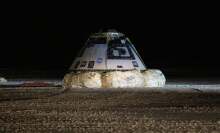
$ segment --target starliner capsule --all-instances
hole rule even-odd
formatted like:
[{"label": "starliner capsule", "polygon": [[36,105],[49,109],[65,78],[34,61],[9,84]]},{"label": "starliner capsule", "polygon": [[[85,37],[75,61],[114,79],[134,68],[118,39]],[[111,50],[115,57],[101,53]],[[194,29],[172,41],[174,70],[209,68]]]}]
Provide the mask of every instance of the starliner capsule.
[{"label": "starliner capsule", "polygon": [[110,31],[92,34],[86,42],[84,46],[80,51],[75,59],[69,69],[70,73],[66,74],[64,78],[64,87],[71,88],[80,88],[84,87],[89,88],[132,88],[155,87],[161,87],[165,85],[165,78],[163,74],[160,70],[151,69],[147,69],[144,63],[131,41],[123,34],[112,30],[108,30]]}]

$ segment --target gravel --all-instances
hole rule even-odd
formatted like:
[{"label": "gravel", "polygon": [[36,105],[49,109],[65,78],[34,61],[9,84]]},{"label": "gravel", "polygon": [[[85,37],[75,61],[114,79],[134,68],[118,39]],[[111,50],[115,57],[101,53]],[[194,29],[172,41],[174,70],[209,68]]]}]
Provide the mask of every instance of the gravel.
[{"label": "gravel", "polygon": [[[60,88],[47,88],[45,92],[40,89],[34,89],[33,93],[31,93],[34,88],[21,88],[24,96],[28,97],[28,99],[18,99],[23,97],[20,95],[21,90],[10,89],[2,91],[0,91],[0,132],[150,132],[199,132],[203,133],[210,132],[220,132],[220,93],[180,92],[149,90],[151,91],[140,90],[136,91],[132,90],[80,90],[66,90],[65,92]],[[55,94],[57,95],[50,95],[50,93]],[[39,96],[36,98],[35,93]],[[1,98],[3,94],[5,98]]]}]

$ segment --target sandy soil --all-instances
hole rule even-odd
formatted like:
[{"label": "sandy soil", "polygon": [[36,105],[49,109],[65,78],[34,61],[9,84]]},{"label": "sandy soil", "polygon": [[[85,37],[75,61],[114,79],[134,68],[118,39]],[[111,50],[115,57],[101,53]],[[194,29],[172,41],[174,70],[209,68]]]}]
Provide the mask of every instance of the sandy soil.
[{"label": "sandy soil", "polygon": [[150,90],[147,91],[141,90],[136,91],[132,90],[127,91],[123,90],[119,91],[109,90],[86,90],[82,91],[78,90],[70,90],[64,91],[59,88],[53,88],[35,89],[33,92],[32,88],[20,88],[19,93],[18,90],[9,89],[5,90],[0,90],[0,132],[81,132],[205,132],[203,133],[211,132],[215,133],[220,132],[220,93],[204,93],[199,91],[191,92],[182,92]]}]

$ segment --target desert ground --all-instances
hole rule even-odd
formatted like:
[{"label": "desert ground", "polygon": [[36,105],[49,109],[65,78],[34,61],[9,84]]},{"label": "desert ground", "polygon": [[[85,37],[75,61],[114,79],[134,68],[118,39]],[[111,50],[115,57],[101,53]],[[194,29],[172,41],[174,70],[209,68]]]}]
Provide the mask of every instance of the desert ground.
[{"label": "desert ground", "polygon": [[51,87],[31,88],[27,87],[9,88],[0,88],[0,132],[78,132],[76,133],[85,132],[159,132],[179,132],[177,133],[186,132],[216,133],[220,132],[220,93],[216,92],[207,92],[199,91],[194,88],[179,86],[178,90],[184,90],[182,91],[177,91],[168,85],[164,90],[156,88],[142,89],[115,90],[109,89],[104,90],[88,89],[63,89],[60,87]]}]

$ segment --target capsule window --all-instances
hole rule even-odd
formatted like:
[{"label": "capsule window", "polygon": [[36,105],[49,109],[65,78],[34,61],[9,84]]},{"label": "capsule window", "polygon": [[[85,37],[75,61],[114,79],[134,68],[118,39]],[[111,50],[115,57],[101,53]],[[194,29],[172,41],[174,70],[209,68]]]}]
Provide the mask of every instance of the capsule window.
[{"label": "capsule window", "polygon": [[86,61],[83,61],[80,66],[81,67],[85,67],[87,63]]},{"label": "capsule window", "polygon": [[117,65],[117,68],[123,68],[123,66],[119,65]]},{"label": "capsule window", "polygon": [[131,49],[129,45],[130,45],[129,43],[125,42],[124,41],[126,40],[121,41],[120,39],[114,39],[116,40],[112,40],[108,43],[107,56],[108,59],[116,59],[125,60],[129,59],[134,60],[135,58]]},{"label": "capsule window", "polygon": [[93,68],[94,67],[94,63],[96,62],[92,61],[89,61],[88,66],[88,68]]},{"label": "capsule window", "polygon": [[134,67],[138,67],[138,63],[136,61],[132,61],[132,63]]}]

